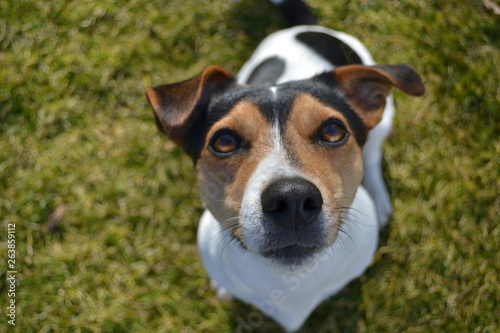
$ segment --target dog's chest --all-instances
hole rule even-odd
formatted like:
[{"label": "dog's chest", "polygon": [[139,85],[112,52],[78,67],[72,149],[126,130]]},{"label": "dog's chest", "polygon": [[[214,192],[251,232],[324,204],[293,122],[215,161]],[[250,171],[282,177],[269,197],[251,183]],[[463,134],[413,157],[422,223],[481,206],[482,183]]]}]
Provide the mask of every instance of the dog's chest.
[{"label": "dog's chest", "polygon": [[242,249],[227,233],[207,210],[202,217],[198,231],[198,243],[204,264],[213,282],[218,288],[222,288],[231,295],[243,301],[254,305],[291,331],[299,328],[316,306],[345,286],[348,282],[362,274],[373,258],[378,239],[378,228],[375,216],[375,209],[371,199],[363,187],[359,188],[347,218],[337,239],[310,267],[294,274],[277,270],[273,262],[260,256]]}]

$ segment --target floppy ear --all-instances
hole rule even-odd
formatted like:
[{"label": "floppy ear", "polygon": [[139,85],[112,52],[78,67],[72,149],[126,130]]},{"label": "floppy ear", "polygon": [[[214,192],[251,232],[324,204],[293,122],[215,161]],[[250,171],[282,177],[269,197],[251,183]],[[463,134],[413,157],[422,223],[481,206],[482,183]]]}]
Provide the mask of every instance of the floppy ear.
[{"label": "floppy ear", "polygon": [[362,119],[368,131],[375,126],[382,118],[383,111],[386,103],[386,99],[394,86],[410,96],[420,96],[424,94],[425,88],[419,76],[411,66],[404,64],[397,65],[378,65],[374,66],[352,65],[339,67],[333,71],[335,81],[338,87],[343,93],[347,99],[351,107]]},{"label": "floppy ear", "polygon": [[213,95],[214,94],[227,88],[235,82],[235,78],[226,70],[217,66],[209,66],[199,75],[191,79],[178,83],[163,85],[151,88],[145,90],[146,96],[155,113],[156,125],[160,131],[172,140],[194,159],[196,154],[195,144],[200,138],[200,126],[205,118],[208,106]]}]

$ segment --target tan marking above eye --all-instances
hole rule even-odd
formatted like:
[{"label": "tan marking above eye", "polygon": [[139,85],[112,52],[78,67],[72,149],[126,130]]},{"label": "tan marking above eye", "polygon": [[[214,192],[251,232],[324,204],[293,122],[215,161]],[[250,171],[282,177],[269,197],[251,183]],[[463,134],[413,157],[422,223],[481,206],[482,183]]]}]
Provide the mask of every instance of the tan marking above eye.
[{"label": "tan marking above eye", "polygon": [[[224,133],[233,134],[238,145],[243,142],[253,147],[261,140],[265,133],[264,129],[268,127],[267,121],[261,113],[256,105],[247,101],[243,101],[236,104],[230,112],[224,117],[215,123],[208,133],[205,145],[206,148],[211,147],[213,150],[222,152],[229,151],[231,148],[229,142],[230,139],[226,137],[221,137],[218,141],[220,144],[219,150],[211,145],[216,143],[217,135]],[[205,153],[210,153],[210,149],[207,149]]]},{"label": "tan marking above eye", "polygon": [[[295,98],[294,105],[288,123],[296,129],[298,134],[304,139],[309,139],[313,137],[315,141],[320,140],[327,143],[340,142],[349,134],[349,125],[344,115],[338,111],[321,103],[318,99],[310,95],[302,94]],[[332,128],[327,128],[327,125],[333,123]]]}]

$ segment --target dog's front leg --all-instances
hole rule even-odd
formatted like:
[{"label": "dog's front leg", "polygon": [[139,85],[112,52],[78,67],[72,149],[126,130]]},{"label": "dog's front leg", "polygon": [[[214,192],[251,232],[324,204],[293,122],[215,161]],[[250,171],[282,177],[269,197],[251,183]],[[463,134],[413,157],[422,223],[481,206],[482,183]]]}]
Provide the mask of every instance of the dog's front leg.
[{"label": "dog's front leg", "polygon": [[224,288],[218,285],[215,280],[211,279],[210,280],[210,286],[214,291],[217,297],[223,301],[224,301],[228,302],[233,300],[233,298],[231,294]]},{"label": "dog's front leg", "polygon": [[378,124],[369,132],[367,141],[363,148],[364,170],[364,176],[362,184],[371,196],[376,206],[378,223],[381,228],[387,224],[392,213],[392,206],[390,196],[383,177],[382,168],[382,157],[383,159],[382,147],[383,143],[390,132],[392,127],[392,122],[394,115],[394,104],[392,96],[388,96],[383,116],[382,121]]}]

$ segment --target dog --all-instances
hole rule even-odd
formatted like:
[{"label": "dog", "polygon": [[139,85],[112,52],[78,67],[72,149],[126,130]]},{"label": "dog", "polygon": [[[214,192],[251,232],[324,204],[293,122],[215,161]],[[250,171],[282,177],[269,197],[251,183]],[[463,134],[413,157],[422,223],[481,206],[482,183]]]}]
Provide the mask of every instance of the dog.
[{"label": "dog", "polygon": [[313,25],[315,19],[301,0],[275,0],[283,9],[292,27],[269,35],[258,47],[236,77],[221,67],[209,66],[199,75],[186,81],[149,88],[144,92],[154,111],[157,128],[186,152],[194,160],[199,188],[206,209],[200,220],[197,237],[202,259],[217,295],[221,297],[233,297],[255,306],[290,331],[298,330],[316,306],[362,274],[371,263],[377,247],[379,229],[387,223],[392,210],[390,198],[382,176],[382,143],[391,130],[394,108],[391,91],[395,87],[410,96],[422,96],[425,89],[419,75],[408,65],[376,65],[367,49],[356,39],[348,34]]}]

